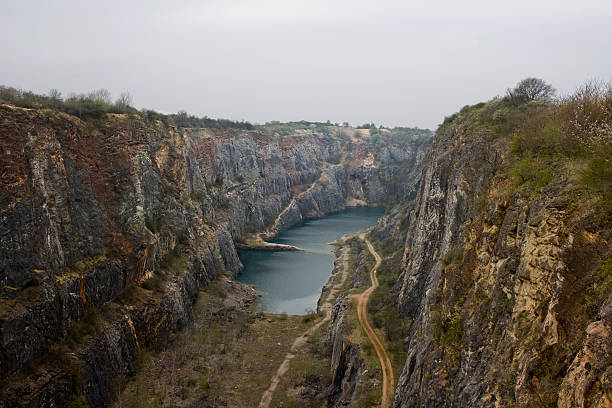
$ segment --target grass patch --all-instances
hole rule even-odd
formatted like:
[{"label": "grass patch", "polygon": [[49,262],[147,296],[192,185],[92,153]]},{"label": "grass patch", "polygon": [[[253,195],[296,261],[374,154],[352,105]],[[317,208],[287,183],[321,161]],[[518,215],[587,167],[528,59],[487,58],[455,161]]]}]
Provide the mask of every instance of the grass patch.
[{"label": "grass patch", "polygon": [[165,256],[160,262],[156,270],[151,277],[145,280],[141,285],[142,288],[157,293],[162,293],[164,290],[164,284],[172,273],[176,275],[184,273],[186,269],[186,260],[185,255],[181,253],[181,249],[177,246]]},{"label": "grass patch", "polygon": [[162,270],[157,270],[153,275],[153,276],[145,280],[141,285],[142,288],[151,291],[155,293],[159,293],[163,292],[164,283],[168,275],[166,271]]},{"label": "grass patch", "polygon": [[13,298],[13,299],[0,296],[0,312],[5,313],[15,309],[17,307],[26,303],[33,303],[37,302],[40,298],[43,292],[42,287],[37,284],[26,287],[22,290],[18,292],[17,297]]},{"label": "grass patch", "polygon": [[174,272],[181,273],[185,271],[186,267],[186,260],[184,255],[180,251],[179,247],[177,246],[164,257],[160,263],[160,267]]},{"label": "grass patch", "polygon": [[592,316],[597,316],[597,315],[602,304],[612,292],[612,258],[609,258],[601,262],[601,265],[594,274],[592,283],[588,288],[585,294],[585,306],[588,312]]},{"label": "grass patch", "polygon": [[464,250],[463,246],[457,245],[451,245],[451,248],[443,255],[441,259],[442,265],[446,267],[453,264],[460,264],[463,260],[463,256]]},{"label": "grass patch", "polygon": [[129,305],[144,301],[150,296],[145,290],[134,283],[129,283],[126,287],[122,289],[119,293],[113,300],[116,303],[123,305]]},{"label": "grass patch", "polygon": [[341,153],[337,153],[328,157],[327,162],[335,165],[340,164],[342,158],[342,154]]},{"label": "grass patch", "polygon": [[325,396],[324,389],[332,382],[330,367],[331,350],[325,347],[323,339],[324,327],[320,327],[309,336],[305,346],[297,350],[296,355],[291,361],[288,372],[281,380],[271,403],[271,407],[307,407],[318,408],[325,405]]},{"label": "grass patch", "polygon": [[305,323],[309,323],[315,321],[318,317],[322,317],[322,314],[320,314],[313,310],[309,310],[307,314],[302,315],[302,322]]},{"label": "grass patch", "polygon": [[140,346],[138,349],[136,359],[132,363],[132,370],[134,374],[141,372],[145,367],[152,355],[151,351],[144,346]]},{"label": "grass patch", "polygon": [[101,328],[102,316],[100,309],[94,307],[88,309],[87,312],[86,317],[75,324],[72,329],[68,342],[74,344],[82,344],[89,338],[96,335]]}]

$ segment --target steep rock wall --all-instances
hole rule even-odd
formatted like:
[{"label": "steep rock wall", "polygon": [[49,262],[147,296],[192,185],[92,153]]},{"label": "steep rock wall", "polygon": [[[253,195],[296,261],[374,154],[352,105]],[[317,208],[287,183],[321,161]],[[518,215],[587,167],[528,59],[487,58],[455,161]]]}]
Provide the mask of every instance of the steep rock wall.
[{"label": "steep rock wall", "polygon": [[[511,182],[503,171],[508,149],[507,141],[486,131],[472,132],[460,123],[442,127],[437,133],[422,173],[419,192],[410,215],[407,234],[397,242],[405,246],[402,273],[396,287],[398,309],[411,324],[407,344],[407,359],[396,388],[394,407],[431,406],[549,406],[557,403],[561,406],[605,406],[611,397],[604,385],[610,383],[609,298],[598,313],[588,314],[585,294],[590,277],[610,252],[606,234],[588,232],[578,216],[570,217],[564,190],[567,181],[561,178],[527,197],[523,192],[513,192]],[[595,320],[587,328],[584,323]]]},{"label": "steep rock wall", "polygon": [[[25,406],[64,405],[73,393],[84,393],[91,406],[103,406],[117,376],[129,375],[139,347],[161,347],[190,320],[194,300],[210,280],[223,273],[236,274],[241,267],[233,242],[247,232],[261,231],[277,222],[279,231],[307,218],[342,209],[352,197],[372,206],[399,199],[413,191],[416,177],[404,178],[404,174],[417,174],[428,144],[409,142],[376,150],[365,140],[352,142],[314,132],[300,132],[282,137],[259,131],[204,129],[177,129],[158,122],[145,122],[136,115],[111,115],[88,123],[56,111],[20,109],[4,105],[0,107],[0,146],[3,154],[0,205],[0,276],[2,299],[0,314],[0,372],[6,380],[0,391],[3,406]],[[286,219],[276,219],[297,196],[290,210]],[[336,164],[328,162],[333,155],[344,159]],[[399,176],[404,182],[390,182]],[[299,195],[312,186],[308,195]]]}]

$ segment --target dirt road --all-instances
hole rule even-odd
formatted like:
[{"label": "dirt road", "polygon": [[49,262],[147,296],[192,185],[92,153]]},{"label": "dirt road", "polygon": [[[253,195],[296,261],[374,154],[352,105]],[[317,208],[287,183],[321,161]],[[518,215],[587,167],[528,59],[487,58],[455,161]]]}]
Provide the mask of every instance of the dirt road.
[{"label": "dirt road", "polygon": [[[394,376],[391,363],[385,348],[370,325],[367,318],[367,305],[370,295],[379,285],[375,272],[383,260],[363,233],[358,236],[367,244],[369,250],[375,258],[376,262],[369,274],[373,285],[361,294],[352,296],[356,301],[358,308],[358,317],[362,328],[372,343],[380,361],[383,375],[382,398],[381,407],[386,408],[391,407],[394,384]],[[259,408],[268,408],[271,402],[273,394],[282,378],[289,369],[291,360],[295,357],[295,352],[305,344],[310,335],[331,318],[331,309],[337,293],[343,285],[348,274],[348,266],[349,248],[345,247],[342,251],[342,273],[341,278],[330,290],[320,308],[325,314],[324,318],[295,340],[289,352],[273,377],[269,387],[263,394],[259,404]]]},{"label": "dirt road", "polygon": [[380,361],[383,377],[381,407],[386,408],[391,406],[393,394],[394,382],[394,376],[392,366],[386,350],[384,346],[370,325],[367,316],[367,305],[370,295],[379,285],[376,273],[382,261],[380,255],[376,252],[371,243],[365,236],[365,234],[360,234],[360,238],[365,242],[369,250],[377,261],[370,271],[370,278],[372,283],[371,287],[366,290],[362,293],[358,295],[354,295],[358,308],[358,315],[359,321],[364,331],[372,343]]}]

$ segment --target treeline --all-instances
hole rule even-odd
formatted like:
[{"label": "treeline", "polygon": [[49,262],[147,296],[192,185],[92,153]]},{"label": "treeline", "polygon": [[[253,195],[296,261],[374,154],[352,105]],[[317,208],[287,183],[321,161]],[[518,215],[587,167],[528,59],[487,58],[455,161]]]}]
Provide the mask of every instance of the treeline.
[{"label": "treeline", "polygon": [[206,117],[199,117],[187,114],[184,110],[174,114],[164,114],[148,109],[138,110],[132,106],[132,96],[128,93],[123,93],[113,102],[111,93],[105,89],[100,89],[84,94],[71,94],[65,99],[58,90],[53,89],[46,95],[37,94],[32,92],[5,86],[0,86],[0,104],[8,104],[24,108],[39,109],[49,109],[67,113],[85,120],[98,120],[103,118],[108,114],[132,114],[140,116],[144,121],[160,121],[167,126],[186,127],[201,127],[221,129],[243,129],[247,130],[254,129],[253,125],[248,122],[223,119],[213,119]]},{"label": "treeline", "polygon": [[185,128],[202,128],[225,129],[235,129],[252,130],[255,128],[250,122],[242,121],[234,121],[226,119],[213,119],[206,117],[199,117],[191,115],[184,111],[180,111],[175,114],[164,114],[151,110],[142,110],[139,113],[142,118],[149,121],[153,121],[158,120],[169,126],[173,126]]},{"label": "treeline", "polygon": [[93,91],[87,94],[72,94],[66,98],[63,98],[60,92],[53,89],[46,95],[42,95],[27,91],[10,87],[0,86],[0,103],[9,104],[25,108],[40,109],[50,109],[64,112],[84,119],[89,118],[100,118],[109,113],[138,113],[136,109],[130,106],[131,102],[131,96],[125,92],[113,103],[110,92],[104,89]]},{"label": "treeline", "polygon": [[[349,138],[346,128],[352,127],[348,122],[338,123],[334,123],[330,121],[322,122],[312,122],[303,120],[301,121],[287,122],[273,121],[267,122],[263,125],[255,126],[264,133],[270,135],[276,134],[280,136],[292,135],[297,130],[310,130],[328,137],[337,137],[348,140]],[[367,129],[374,140],[375,144],[395,143],[408,142],[425,143],[431,141],[433,134],[432,130],[413,127],[398,127],[390,128],[382,125],[377,126],[373,123],[359,125],[354,129]]]},{"label": "treeline", "polygon": [[301,121],[287,122],[271,121],[257,127],[264,133],[270,135],[277,134],[280,136],[285,136],[293,134],[297,130],[308,130],[328,136],[332,136],[336,134],[334,128],[340,126],[338,123],[333,123],[329,121],[325,122],[311,122],[303,120]]},{"label": "treeline", "polygon": [[433,132],[428,129],[401,127],[396,127],[391,129],[382,127],[378,128],[375,127],[369,128],[370,132],[370,144],[379,151],[386,146],[390,145],[404,145],[409,144],[419,146],[431,143],[433,139]]}]

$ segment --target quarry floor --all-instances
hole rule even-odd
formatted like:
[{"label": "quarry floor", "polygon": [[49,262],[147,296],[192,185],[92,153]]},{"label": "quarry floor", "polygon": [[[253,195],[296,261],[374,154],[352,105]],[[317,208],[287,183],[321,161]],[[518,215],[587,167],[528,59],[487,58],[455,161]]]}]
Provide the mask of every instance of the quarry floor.
[{"label": "quarry floor", "polygon": [[[213,282],[207,290],[201,292],[195,307],[193,323],[179,333],[169,347],[160,351],[141,350],[135,374],[131,379],[118,379],[111,406],[116,408],[159,407],[326,407],[326,390],[331,381],[330,359],[331,353],[322,338],[328,325],[332,305],[338,295],[350,293],[354,301],[349,317],[351,331],[349,338],[364,349],[364,373],[358,392],[362,397],[350,406],[389,406],[394,386],[393,373],[388,356],[384,358],[382,371],[380,361],[384,352],[384,342],[371,338],[375,331],[363,329],[363,318],[367,318],[365,303],[374,287],[377,267],[381,262],[365,235],[359,234],[364,251],[369,251],[376,261],[369,269],[365,287],[349,290],[347,278],[355,270],[348,246],[342,246],[336,271],[323,291],[319,312],[301,316],[255,312],[254,305],[258,294],[250,287],[225,276]],[[363,316],[357,316],[360,302]]]},{"label": "quarry floor", "polygon": [[[323,318],[317,315],[293,316],[255,312],[252,306],[257,295],[251,288],[226,277],[213,283],[209,291],[201,293],[197,302],[193,325],[185,329],[167,349],[158,352],[142,350],[135,376],[116,390],[112,407],[256,407],[275,373],[296,339]],[[316,390],[322,381],[321,374],[329,371],[329,362],[324,360],[322,352],[319,359],[303,359],[300,353],[310,353],[312,347],[319,347],[321,328],[306,341],[306,345],[298,350],[291,369],[281,380],[271,402],[270,407],[306,406],[299,394],[307,388]],[[322,405],[313,402],[314,406]]]}]

